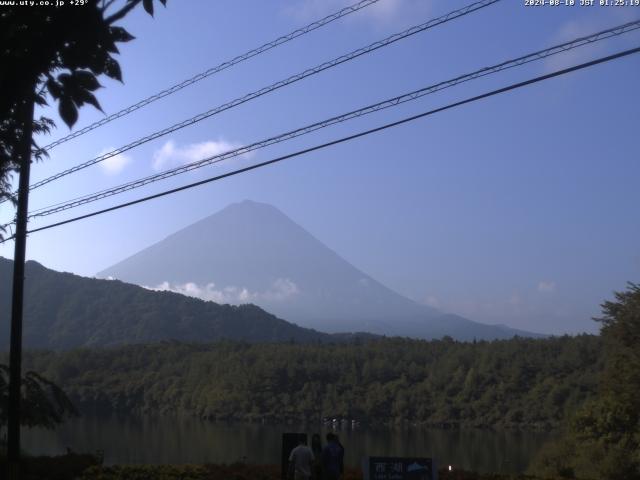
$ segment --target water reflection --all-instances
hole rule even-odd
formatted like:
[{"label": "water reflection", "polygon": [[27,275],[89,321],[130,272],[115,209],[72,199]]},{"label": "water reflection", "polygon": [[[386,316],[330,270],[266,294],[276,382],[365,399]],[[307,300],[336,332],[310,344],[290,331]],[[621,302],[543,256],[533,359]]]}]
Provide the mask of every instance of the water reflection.
[{"label": "water reflection", "polygon": [[[89,416],[69,421],[54,431],[24,430],[22,447],[30,453],[51,455],[63,453],[67,447],[78,452],[104,451],[105,464],[139,464],[229,462],[244,460],[248,462],[278,464],[280,456],[281,433],[299,431],[327,433],[327,427],[307,426],[212,423],[192,418],[176,417],[105,417]],[[418,429],[414,428],[382,429],[359,428],[354,430],[347,429],[337,431],[346,450],[345,462],[351,466],[359,465],[362,457],[367,455],[384,456],[423,456],[436,458],[440,465],[452,464],[460,468],[489,472],[519,473],[525,470],[529,462],[545,441],[551,438],[549,433],[501,431]]]}]

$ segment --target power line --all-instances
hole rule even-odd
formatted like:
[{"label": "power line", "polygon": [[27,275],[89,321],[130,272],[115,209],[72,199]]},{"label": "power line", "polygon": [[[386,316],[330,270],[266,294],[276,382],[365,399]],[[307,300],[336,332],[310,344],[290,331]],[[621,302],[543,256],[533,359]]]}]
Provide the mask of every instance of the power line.
[{"label": "power line", "polygon": [[[374,128],[301,150],[263,162],[239,169],[203,180],[120,204],[69,219],[33,229],[26,233],[33,233],[53,228],[141,203],[236,175],[273,164],[305,154],[359,138],[410,122],[425,117],[490,97],[546,80],[634,54],[640,52],[640,46],[621,52],[550,73],[494,90],[431,110]],[[15,237],[9,237],[0,243],[13,239]]]},{"label": "power line", "polygon": [[586,45],[626,33],[640,28],[640,19],[558,45],[532,53],[469,73],[355,110],[247,145],[159,173],[131,181],[121,185],[79,197],[35,210],[28,218],[33,218],[46,216],[93,202],[181,174],[279,143],[343,122],[402,104],[465,82],[536,61]]},{"label": "power line", "polygon": [[380,0],[363,0],[350,6],[344,8],[323,18],[269,42],[208,69],[192,77],[165,89],[115,113],[108,116],[77,131],[69,134],[45,146],[44,150],[50,150],[59,145],[93,130],[144,107],[156,101],[179,91],[200,81],[249,59],[286,43],[292,40],[329,24],[336,20],[367,7]]},{"label": "power line", "polygon": [[71,174],[168,134],[192,125],[212,116],[240,105],[249,101],[323,71],[354,59],[436,26],[464,16],[498,2],[502,0],[481,0],[419,25],[413,27],[331,60],[258,90],[250,93],[166,128],[134,141],[128,144],[35,183],[29,187],[32,190],[65,176]]}]

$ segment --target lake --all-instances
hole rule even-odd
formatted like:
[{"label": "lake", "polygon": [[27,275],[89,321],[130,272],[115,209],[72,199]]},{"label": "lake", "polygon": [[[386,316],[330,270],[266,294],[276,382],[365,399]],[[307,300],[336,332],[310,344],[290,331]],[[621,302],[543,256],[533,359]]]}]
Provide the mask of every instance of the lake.
[{"label": "lake", "polygon": [[[105,464],[145,464],[226,463],[237,461],[265,464],[278,464],[280,460],[281,436],[283,432],[320,432],[324,436],[328,429],[319,425],[306,426],[214,423],[193,418],[177,417],[103,417],[88,416],[68,421],[53,431],[23,429],[22,446],[28,453],[50,455],[65,453],[67,447],[77,452],[104,451]],[[520,473],[526,469],[530,461],[544,443],[552,437],[551,433],[534,432],[405,428],[357,428],[336,430],[345,449],[345,463],[350,466],[359,466],[362,456],[423,456],[436,458],[439,465],[453,465],[459,468],[488,472]]]}]

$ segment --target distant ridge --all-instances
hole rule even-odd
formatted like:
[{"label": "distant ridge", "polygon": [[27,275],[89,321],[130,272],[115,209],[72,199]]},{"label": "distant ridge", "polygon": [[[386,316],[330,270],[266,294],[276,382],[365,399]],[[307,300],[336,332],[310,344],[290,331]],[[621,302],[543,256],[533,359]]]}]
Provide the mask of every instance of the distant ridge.
[{"label": "distant ridge", "polygon": [[[327,334],[299,327],[276,317],[253,305],[234,306],[217,304],[169,292],[156,292],[118,281],[93,279],[51,270],[30,260],[26,266],[24,325],[23,329],[24,347],[32,349],[67,349],[81,347],[101,347],[128,344],[152,343],[165,340],[202,343],[225,339],[253,342],[314,342],[343,341]],[[8,350],[10,301],[13,261],[0,257],[0,351]]]},{"label": "distant ridge", "polygon": [[423,338],[440,338],[447,335],[459,340],[511,338],[515,335],[529,337],[543,337],[536,334],[499,325],[482,324],[417,303],[393,291],[347,262],[276,208],[267,204],[245,200],[228,206],[220,211],[174,233],[166,238],[98,273],[98,277],[111,277],[144,286],[175,291],[218,301],[234,303],[253,303],[295,324],[327,332],[344,332],[355,331]]}]

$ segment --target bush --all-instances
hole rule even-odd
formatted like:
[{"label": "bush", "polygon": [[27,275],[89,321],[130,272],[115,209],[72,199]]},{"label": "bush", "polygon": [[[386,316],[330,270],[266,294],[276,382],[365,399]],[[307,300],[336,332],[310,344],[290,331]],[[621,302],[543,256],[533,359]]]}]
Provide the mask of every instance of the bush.
[{"label": "bush", "polygon": [[[101,461],[99,457],[88,454],[80,454],[70,453],[65,455],[52,457],[41,456],[37,457],[23,457],[21,462],[22,480],[74,480],[85,471],[90,468],[99,465]],[[5,472],[7,467],[5,456],[0,459],[0,471]]]}]

